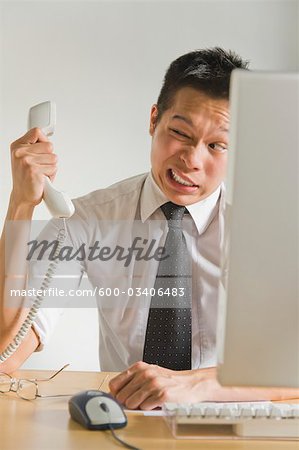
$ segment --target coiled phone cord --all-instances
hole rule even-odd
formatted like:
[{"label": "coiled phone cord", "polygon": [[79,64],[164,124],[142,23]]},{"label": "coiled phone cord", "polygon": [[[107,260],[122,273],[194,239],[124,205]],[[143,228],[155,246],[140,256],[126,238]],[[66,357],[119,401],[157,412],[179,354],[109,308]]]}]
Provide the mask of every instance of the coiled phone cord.
[{"label": "coiled phone cord", "polygon": [[[29,331],[36,317],[38,311],[44,298],[44,295],[38,295],[30,309],[24,322],[16,335],[13,340],[5,349],[0,355],[0,364],[6,360],[15,352],[22,342]],[[56,248],[53,256],[53,260],[49,265],[42,284],[40,290],[44,293],[46,289],[47,289],[56,270],[57,265],[59,261],[56,257],[59,253],[64,242],[66,237],[66,228],[65,219],[63,219],[63,228],[59,229],[57,237],[58,244]]]}]

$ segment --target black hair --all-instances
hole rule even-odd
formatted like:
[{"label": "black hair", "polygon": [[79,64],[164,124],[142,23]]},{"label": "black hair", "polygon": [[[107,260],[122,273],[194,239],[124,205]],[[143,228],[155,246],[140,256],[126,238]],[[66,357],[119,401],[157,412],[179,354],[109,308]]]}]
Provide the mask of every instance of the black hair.
[{"label": "black hair", "polygon": [[171,63],[165,75],[163,84],[157,101],[158,111],[157,122],[166,110],[170,108],[174,99],[176,92],[183,87],[191,87],[200,91],[213,98],[225,99],[229,99],[229,86],[231,71],[236,68],[247,69],[249,64],[248,61],[242,59],[239,55],[232,51],[227,51],[219,47],[214,47],[206,49],[196,50],[183,55],[178,58]]}]

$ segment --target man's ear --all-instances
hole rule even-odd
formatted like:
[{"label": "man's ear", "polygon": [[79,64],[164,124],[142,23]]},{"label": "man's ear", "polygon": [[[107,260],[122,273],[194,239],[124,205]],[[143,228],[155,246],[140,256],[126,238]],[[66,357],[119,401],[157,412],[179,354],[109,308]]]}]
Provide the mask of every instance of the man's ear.
[{"label": "man's ear", "polygon": [[158,114],[158,106],[155,104],[154,104],[151,109],[150,118],[150,123],[149,132],[152,137],[153,135],[157,124]]}]

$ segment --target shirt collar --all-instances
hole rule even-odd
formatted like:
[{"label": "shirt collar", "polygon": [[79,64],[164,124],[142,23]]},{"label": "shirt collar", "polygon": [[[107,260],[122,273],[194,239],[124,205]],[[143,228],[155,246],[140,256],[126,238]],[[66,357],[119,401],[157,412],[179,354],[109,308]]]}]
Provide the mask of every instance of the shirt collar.
[{"label": "shirt collar", "polygon": [[151,171],[147,177],[144,184],[141,194],[140,207],[141,220],[143,222],[149,218],[160,206],[169,201],[165,195],[161,190],[154,180]]},{"label": "shirt collar", "polygon": [[[220,195],[223,190],[223,185],[220,185],[210,196],[196,203],[186,207],[192,218],[193,219],[199,234],[202,234],[210,224],[219,209],[219,202],[218,202]],[[169,200],[161,190],[154,180],[151,171],[147,177],[144,184],[141,195],[140,208],[141,220],[143,222],[149,218],[160,206],[169,201]]]}]

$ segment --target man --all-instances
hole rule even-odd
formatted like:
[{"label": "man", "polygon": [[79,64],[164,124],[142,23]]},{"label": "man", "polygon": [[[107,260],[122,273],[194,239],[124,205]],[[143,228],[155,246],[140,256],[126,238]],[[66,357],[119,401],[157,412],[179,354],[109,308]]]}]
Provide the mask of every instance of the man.
[{"label": "man", "polygon": [[[68,241],[76,244],[78,248],[99,232],[103,241],[112,228],[104,229],[104,222],[108,220],[116,225],[121,220],[147,222],[158,219],[168,223],[173,247],[180,241],[180,251],[172,250],[178,267],[183,263],[186,240],[185,224],[191,219],[197,234],[191,257],[193,270],[192,298],[184,294],[185,304],[178,315],[174,306],[163,311],[163,305],[157,304],[161,311],[153,318],[152,313],[159,300],[153,295],[142,308],[136,295],[133,299],[129,295],[115,308],[103,307],[104,299],[98,296],[100,328],[100,358],[102,370],[124,371],[110,382],[111,392],[128,408],[150,409],[161,406],[164,401],[238,400],[282,398],[295,395],[295,389],[255,389],[223,388],[217,383],[215,368],[215,336],[223,209],[223,181],[226,171],[229,121],[228,94],[230,73],[236,67],[245,69],[248,65],[235,54],[216,48],[188,53],[175,60],[168,69],[157,103],[151,108],[150,123],[150,134],[152,138],[151,160],[152,172],[125,180],[105,190],[96,191],[75,201],[76,215],[67,221]],[[56,159],[52,146],[39,129],[33,129],[11,145],[13,186],[7,218],[11,220],[25,219],[31,220],[34,208],[42,199],[44,174],[54,179],[56,171]],[[57,318],[55,310],[42,310],[29,333],[15,354],[1,366],[1,371],[13,371],[34,351],[44,345]],[[1,318],[1,352],[6,347],[24,319],[24,309],[5,308],[3,288]],[[76,261],[73,268],[77,282],[85,271],[94,287],[105,286],[105,281],[118,267],[106,265],[97,266],[93,261]],[[127,279],[132,281],[131,287],[149,287],[158,286],[150,276],[154,267],[158,278],[162,262],[153,262],[150,268],[136,273],[135,265],[131,264]],[[55,238],[59,225],[53,221],[46,233],[51,238]],[[180,218],[168,217],[164,205],[170,205],[171,214],[181,213]],[[161,318],[160,331],[156,332],[155,327]],[[179,278],[180,275],[168,274],[168,278]],[[179,357],[183,360],[182,365],[176,368]],[[115,276],[115,282],[120,283],[122,278]],[[164,362],[166,352],[169,360]],[[160,350],[159,339],[163,341]]]}]

